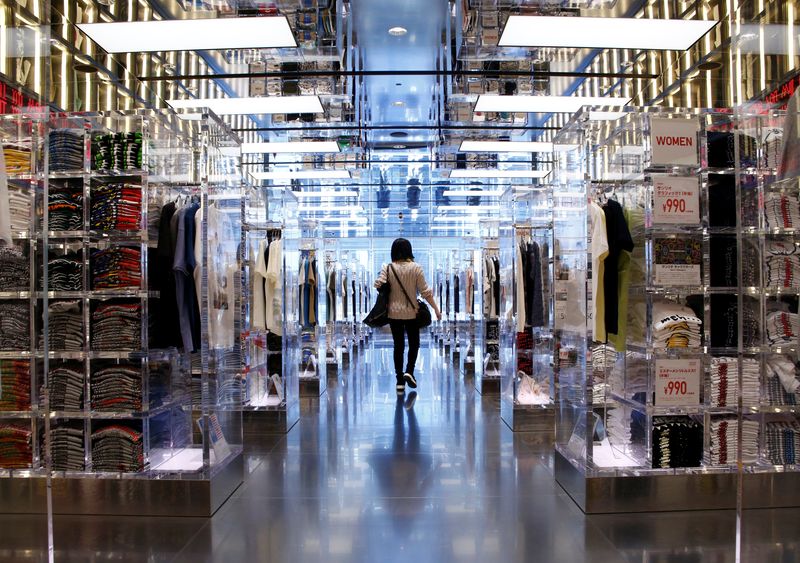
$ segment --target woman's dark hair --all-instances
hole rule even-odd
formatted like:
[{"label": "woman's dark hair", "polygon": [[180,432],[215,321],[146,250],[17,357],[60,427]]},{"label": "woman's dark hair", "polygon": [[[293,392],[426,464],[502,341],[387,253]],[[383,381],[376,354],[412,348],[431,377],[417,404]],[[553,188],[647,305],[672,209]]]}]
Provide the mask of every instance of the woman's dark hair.
[{"label": "woman's dark hair", "polygon": [[393,242],[391,249],[391,258],[394,263],[394,261],[413,260],[414,258],[411,244],[407,239],[399,238]]}]

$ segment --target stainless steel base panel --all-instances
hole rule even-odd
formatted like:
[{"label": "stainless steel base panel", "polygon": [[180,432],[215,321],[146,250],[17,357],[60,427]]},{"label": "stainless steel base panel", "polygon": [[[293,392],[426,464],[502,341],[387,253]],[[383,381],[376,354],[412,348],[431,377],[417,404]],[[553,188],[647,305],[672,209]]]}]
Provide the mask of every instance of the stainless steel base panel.
[{"label": "stainless steel base panel", "polygon": [[511,417],[505,416],[501,410],[501,417],[504,423],[514,432],[527,432],[534,433],[542,437],[541,444],[550,444],[554,443],[555,435],[555,410],[553,405],[535,408],[519,406],[515,406]]},{"label": "stainless steel base panel", "polygon": [[499,393],[500,389],[500,385],[501,379],[498,377],[488,378],[483,377],[479,378],[476,378],[475,383],[476,390],[481,394],[490,393]]},{"label": "stainless steel base panel", "polygon": [[[737,473],[719,473],[679,475],[624,476],[618,477],[587,477],[559,452],[555,451],[555,478],[559,484],[586,514],[736,509]],[[800,507],[800,473],[747,473],[743,473],[743,509]]]},{"label": "stainless steel base panel", "polygon": [[299,390],[301,396],[314,396],[319,397],[325,392],[327,379],[323,382],[323,378],[317,377],[312,378],[301,378],[299,381]]},{"label": "stainless steel base panel", "polygon": [[[57,477],[52,479],[53,509],[55,514],[124,516],[211,517],[243,482],[244,470],[242,453],[238,453],[210,479],[147,479],[65,478]],[[41,477],[0,479],[0,514],[46,514],[46,479]]]}]

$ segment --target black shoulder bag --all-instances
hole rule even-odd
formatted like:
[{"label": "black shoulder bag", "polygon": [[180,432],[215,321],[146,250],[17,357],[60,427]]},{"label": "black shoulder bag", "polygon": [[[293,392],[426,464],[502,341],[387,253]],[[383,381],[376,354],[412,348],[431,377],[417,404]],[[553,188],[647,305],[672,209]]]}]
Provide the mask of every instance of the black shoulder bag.
[{"label": "black shoulder bag", "polygon": [[[430,326],[432,322],[432,318],[430,310],[426,304],[421,300],[417,299],[416,307],[415,308],[417,312],[415,320],[417,325],[420,329]],[[409,303],[414,307],[414,303],[409,296],[394,269],[391,263],[389,267],[394,275],[402,291]]]},{"label": "black shoulder bag", "polygon": [[373,328],[383,327],[389,323],[388,308],[390,286],[388,282],[382,285],[378,290],[378,295],[371,310],[365,318],[363,322],[367,325]]}]

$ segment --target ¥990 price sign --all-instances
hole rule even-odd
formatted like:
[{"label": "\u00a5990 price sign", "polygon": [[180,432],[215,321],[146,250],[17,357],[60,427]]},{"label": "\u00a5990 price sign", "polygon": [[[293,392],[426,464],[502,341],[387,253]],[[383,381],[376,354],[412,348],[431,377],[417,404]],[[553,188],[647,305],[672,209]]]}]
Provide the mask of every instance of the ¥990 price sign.
[{"label": "\u00a5990 price sign", "polygon": [[656,359],[655,364],[656,377],[655,388],[655,405],[660,406],[679,406],[683,407],[700,405],[700,384],[702,372],[702,363],[700,359]]},{"label": "\u00a5990 price sign", "polygon": [[695,177],[653,176],[653,183],[654,193],[653,220],[654,224],[700,224],[699,203],[699,180]]}]

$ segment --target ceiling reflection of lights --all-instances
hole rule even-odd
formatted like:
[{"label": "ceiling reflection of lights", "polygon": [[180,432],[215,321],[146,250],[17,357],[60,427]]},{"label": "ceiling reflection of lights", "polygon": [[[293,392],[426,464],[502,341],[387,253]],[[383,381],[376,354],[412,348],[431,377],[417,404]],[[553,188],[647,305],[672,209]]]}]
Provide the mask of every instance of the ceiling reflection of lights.
[{"label": "ceiling reflection of lights", "polygon": [[389,27],[388,33],[393,36],[398,37],[405,35],[407,33],[407,29],[401,26],[395,26],[390,28]]},{"label": "ceiling reflection of lights", "polygon": [[583,17],[536,16],[518,16],[512,15],[508,19],[498,44],[502,47],[600,48],[666,50],[686,51],[719,22],[710,20]]},{"label": "ceiling reflection of lights", "polygon": [[243,143],[241,146],[241,154],[253,154],[268,153],[272,154],[281,153],[335,153],[340,152],[338,143],[334,141],[297,141],[293,142],[275,142]]},{"label": "ceiling reflection of lights", "polygon": [[360,224],[362,225],[368,222],[367,218],[362,216],[358,216],[356,217],[327,217],[319,218],[318,221],[324,223],[335,223]]},{"label": "ceiling reflection of lights", "polygon": [[456,169],[451,171],[450,178],[495,178],[499,179],[506,178],[543,178],[549,175],[550,171],[538,170],[509,170],[487,169]]},{"label": "ceiling reflection of lights", "polygon": [[285,16],[266,17],[214,18],[98,23],[77,24],[78,28],[107,52],[114,53],[228,49],[297,47],[297,43]]},{"label": "ceiling reflection of lights", "polygon": [[630,102],[630,98],[624,97],[567,96],[529,95],[496,95],[480,94],[473,111],[480,112],[546,113],[575,113],[584,106],[624,106]]},{"label": "ceiling reflection of lights", "polygon": [[588,114],[588,121],[611,121],[619,119],[625,116],[626,112],[599,111],[598,111],[589,111]]},{"label": "ceiling reflection of lights", "polygon": [[318,96],[268,96],[264,97],[216,98],[196,98],[177,100],[165,100],[174,109],[188,109],[207,108],[219,115],[226,115],[304,113],[323,113],[323,108]]},{"label": "ceiling reflection of lights", "polygon": [[358,197],[359,193],[356,191],[347,191],[349,190],[342,191],[328,190],[330,191],[306,192],[293,192],[297,198],[334,197],[340,197],[344,198],[351,197]]},{"label": "ceiling reflection of lights", "polygon": [[268,172],[251,172],[252,177],[257,180],[280,180],[303,179],[350,179],[350,172],[346,170],[299,170],[295,171],[283,170]]},{"label": "ceiling reflection of lights", "polygon": [[328,205],[319,205],[315,206],[299,206],[297,211],[304,212],[328,211],[333,212],[348,212],[363,211],[363,207],[359,205],[348,205],[344,206]]},{"label": "ceiling reflection of lights", "polygon": [[503,190],[445,190],[442,195],[445,197],[471,197],[480,196],[495,197],[503,195]]},{"label": "ceiling reflection of lights", "polygon": [[480,211],[499,210],[501,205],[480,205],[476,206],[466,205],[445,205],[441,206],[437,206],[439,210],[453,210],[476,211]]},{"label": "ceiling reflection of lights", "polygon": [[472,141],[464,140],[461,144],[458,152],[519,152],[523,153],[544,152],[552,152],[554,144],[546,142],[527,142],[505,141]]}]

